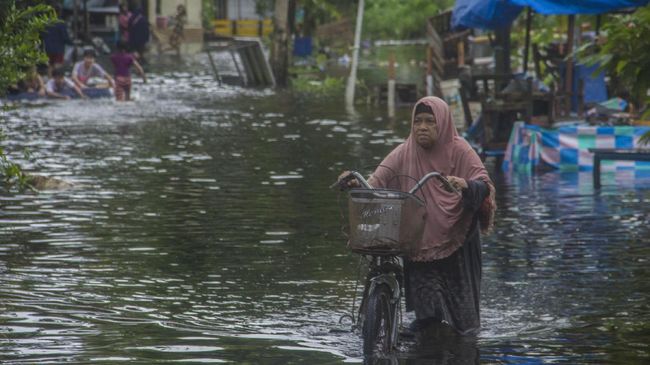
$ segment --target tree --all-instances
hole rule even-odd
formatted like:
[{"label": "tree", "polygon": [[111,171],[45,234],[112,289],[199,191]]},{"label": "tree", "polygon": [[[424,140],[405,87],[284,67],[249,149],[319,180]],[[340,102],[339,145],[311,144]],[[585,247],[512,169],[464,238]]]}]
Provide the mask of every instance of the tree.
[{"label": "tree", "polygon": [[282,87],[288,86],[289,49],[289,41],[291,38],[292,31],[291,27],[293,11],[295,11],[295,0],[276,0],[274,11],[274,30],[272,38],[271,57],[270,63],[274,74],[277,86]]},{"label": "tree", "polygon": [[[15,84],[26,76],[27,72],[31,66],[48,61],[40,46],[41,42],[40,37],[41,32],[49,25],[58,20],[52,7],[38,2],[21,2],[21,6],[17,6],[15,0],[0,0],[0,96],[4,95],[8,87]],[[26,178],[19,165],[9,160],[3,148],[0,147],[0,178],[8,185],[15,183],[22,185],[26,183]],[[5,137],[0,129],[0,141]]]},{"label": "tree", "polygon": [[611,75],[630,92],[631,101],[639,106],[648,101],[646,93],[650,86],[650,6],[639,9],[631,14],[614,16],[603,26],[603,30],[606,35],[599,45],[587,44],[577,51],[583,62],[590,64],[600,64],[600,68],[606,71]]},{"label": "tree", "polygon": [[24,78],[30,67],[48,61],[40,46],[41,42],[40,36],[47,26],[54,23],[57,19],[54,9],[48,5],[40,4],[29,6],[16,6],[16,0],[0,0],[0,61],[0,95],[3,95],[7,87]]},{"label": "tree", "polygon": [[[607,37],[594,54],[592,49],[582,49],[583,60],[587,63],[593,63],[600,62],[601,68],[607,70],[609,74],[615,76],[622,85],[630,91],[631,101],[639,110],[650,102],[648,91],[650,87],[650,5],[638,9],[632,14],[613,17],[603,27]],[[650,139],[650,133],[646,133],[641,139],[642,143],[648,143]],[[650,112],[646,112],[644,117],[650,116]]]},{"label": "tree", "polygon": [[427,18],[436,15],[439,11],[444,10],[452,6],[454,2],[453,0],[441,0],[437,1],[427,0],[411,0],[407,1],[399,0],[375,0],[367,2],[366,6],[364,24],[364,37],[380,38],[405,39],[419,38],[425,36],[425,26]]}]

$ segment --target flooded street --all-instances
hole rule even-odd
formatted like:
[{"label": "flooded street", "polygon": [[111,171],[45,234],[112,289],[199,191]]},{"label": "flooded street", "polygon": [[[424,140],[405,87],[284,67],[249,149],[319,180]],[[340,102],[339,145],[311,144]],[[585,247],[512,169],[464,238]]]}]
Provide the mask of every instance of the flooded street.
[{"label": "flooded street", "polygon": [[[30,172],[60,178],[75,185],[72,189],[0,196],[0,360],[3,364],[118,363],[161,363],[328,364],[363,362],[360,334],[338,323],[341,316],[350,312],[359,271],[359,257],[347,251],[341,229],[340,207],[346,199],[327,188],[346,167],[369,170],[408,133],[408,110],[403,110],[395,122],[387,119],[383,110],[360,108],[358,117],[348,115],[339,100],[328,101],[216,85],[209,74],[159,73],[146,85],[137,85],[138,100],[118,105],[112,100],[49,102],[7,112],[5,148]],[[482,332],[476,341],[451,341],[420,348],[406,342],[392,363],[597,364],[633,364],[650,362],[650,176],[629,172],[603,175],[602,192],[592,190],[591,173],[548,173],[531,176],[495,174],[499,206],[496,231],[483,242]]]}]

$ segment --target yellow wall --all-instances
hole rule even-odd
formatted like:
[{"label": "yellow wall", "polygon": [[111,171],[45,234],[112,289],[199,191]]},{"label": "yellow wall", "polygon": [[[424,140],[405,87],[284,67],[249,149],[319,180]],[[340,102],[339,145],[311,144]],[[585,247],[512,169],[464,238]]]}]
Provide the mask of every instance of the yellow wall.
[{"label": "yellow wall", "polygon": [[238,20],[218,19],[213,21],[215,35],[226,36],[237,36],[256,37],[260,36],[259,32],[260,24],[261,22],[262,30],[262,36],[269,35],[273,30],[272,20],[270,19],[259,20],[255,19],[242,19]]}]

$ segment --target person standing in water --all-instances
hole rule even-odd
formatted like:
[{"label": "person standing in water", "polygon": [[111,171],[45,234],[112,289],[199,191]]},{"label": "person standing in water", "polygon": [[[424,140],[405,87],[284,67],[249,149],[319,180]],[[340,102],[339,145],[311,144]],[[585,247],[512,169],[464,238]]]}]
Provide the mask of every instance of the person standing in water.
[{"label": "person standing in water", "polygon": [[128,45],[133,53],[134,52],[137,59],[144,64],[146,63],[144,56],[146,46],[149,41],[150,35],[149,23],[141,7],[136,7],[128,21]]},{"label": "person standing in water", "polygon": [[128,10],[128,6],[124,3],[121,3],[119,6],[118,25],[119,23],[119,40],[127,44],[128,44],[129,40],[129,36],[128,31],[129,21],[132,15],[132,13]]},{"label": "person standing in water", "polygon": [[187,13],[185,7],[181,4],[177,6],[177,13],[174,18],[174,27],[169,39],[170,47],[176,51],[177,55],[180,55],[180,49],[181,43],[184,38],[184,27],[186,20]]},{"label": "person standing in water", "polygon": [[67,31],[67,26],[61,19],[62,9],[61,5],[54,8],[59,19],[56,23],[49,25],[43,32],[42,37],[44,49],[48,57],[48,74],[51,78],[53,69],[61,66],[64,64],[65,44],[72,44],[72,42]]},{"label": "person standing in water", "polygon": [[118,42],[116,52],[110,56],[114,69],[115,89],[114,89],[117,102],[118,101],[130,101],[131,85],[132,84],[130,71],[131,65],[135,68],[138,74],[143,78],[143,82],[147,83],[146,75],[141,66],[132,54],[128,53],[126,45],[124,42]]},{"label": "person standing in water", "polygon": [[[429,181],[421,190],[426,202],[427,218],[422,239],[416,249],[404,258],[406,311],[415,311],[416,319],[409,327],[413,332],[420,332],[436,324],[451,328],[461,335],[472,335],[477,333],[480,327],[480,283],[482,274],[481,251],[481,232],[486,233],[492,226],[496,209],[494,185],[479,157],[469,144],[459,135],[454,125],[448,105],[442,99],[435,97],[425,97],[417,102],[412,113],[411,131],[406,141],[390,152],[368,180],[369,184],[375,188],[384,188],[407,191],[426,174],[433,171],[441,173],[460,193],[446,191],[443,187]],[[358,187],[358,182],[354,179],[349,185]]]}]

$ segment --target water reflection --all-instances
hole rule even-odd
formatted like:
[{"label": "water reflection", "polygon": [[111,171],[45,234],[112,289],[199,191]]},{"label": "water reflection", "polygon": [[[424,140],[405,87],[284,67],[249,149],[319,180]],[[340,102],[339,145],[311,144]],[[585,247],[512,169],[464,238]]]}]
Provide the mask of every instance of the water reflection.
[{"label": "water reflection", "polygon": [[[73,189],[0,196],[0,361],[9,364],[157,362],[210,363],[363,363],[359,332],[336,330],[340,316],[350,310],[356,288],[358,258],[345,249],[336,194],[326,188],[343,168],[373,166],[408,132],[408,109],[391,121],[374,109],[359,108],[360,117],[353,120],[337,102],[312,101],[268,92],[215,87],[209,75],[162,73],[140,88],[139,100],[121,105],[108,101],[53,102],[9,112],[7,148],[27,169],[72,182]],[[604,176],[602,192],[594,193],[590,174],[496,175],[500,211],[495,232],[485,240],[483,248],[482,332],[476,340],[434,335],[421,342],[405,342],[391,363],[409,364],[432,363],[583,363],[637,363],[648,356],[648,279],[650,179],[624,172]],[[25,160],[20,148],[29,147],[33,157]]]}]

